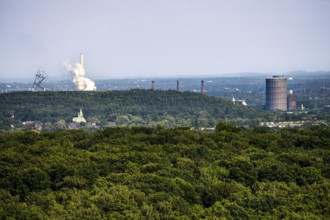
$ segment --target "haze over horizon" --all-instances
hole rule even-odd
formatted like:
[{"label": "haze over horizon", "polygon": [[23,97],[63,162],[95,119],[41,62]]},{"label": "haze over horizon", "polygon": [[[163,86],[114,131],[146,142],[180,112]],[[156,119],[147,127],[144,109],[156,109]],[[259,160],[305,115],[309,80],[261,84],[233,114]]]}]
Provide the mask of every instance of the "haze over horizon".
[{"label": "haze over horizon", "polygon": [[236,0],[232,1],[220,0],[165,0],[122,1],[116,0],[83,1],[73,0],[68,1],[18,0],[1,0],[0,5],[0,61],[0,78],[32,78],[41,65],[50,77],[70,79],[71,75],[66,71],[63,62],[68,61],[72,63],[78,62],[80,53],[84,53],[86,74],[91,79],[101,78],[160,77],[208,76],[242,72],[283,73],[299,70],[308,71],[330,71],[330,0],[324,0],[247,0]]}]

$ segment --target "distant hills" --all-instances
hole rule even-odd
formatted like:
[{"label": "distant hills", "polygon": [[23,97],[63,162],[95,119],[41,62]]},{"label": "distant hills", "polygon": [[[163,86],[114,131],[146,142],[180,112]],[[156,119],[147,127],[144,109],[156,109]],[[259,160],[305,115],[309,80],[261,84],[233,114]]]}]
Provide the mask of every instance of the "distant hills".
[{"label": "distant hills", "polygon": [[119,91],[105,91],[85,92],[69,91],[47,92],[22,92],[6,93],[0,94],[1,103],[0,112],[0,120],[3,123],[9,123],[12,114],[16,123],[24,121],[37,121],[54,123],[60,120],[71,122],[73,117],[82,109],[87,120],[97,119],[104,123],[111,121],[118,121],[119,117],[126,116],[125,124],[141,124],[149,126],[164,125],[168,127],[183,126],[212,127],[216,125],[219,121],[226,120],[233,123],[238,122],[242,125],[255,125],[273,113],[258,111],[252,108],[238,105],[234,105],[230,102],[216,97],[206,96],[196,93],[188,92],[166,91],[156,90],[153,94],[152,90],[136,89],[131,90]]},{"label": "distant hills", "polygon": [[[197,78],[201,78],[205,79],[209,78],[228,77],[266,77],[274,75],[295,76],[309,76],[330,75],[330,71],[312,71],[295,70],[297,71],[283,72],[285,73],[279,72],[281,73],[275,72],[248,72],[230,73],[210,74],[204,73],[206,74],[195,75],[183,74],[177,77],[173,77],[171,74],[168,78],[166,75],[156,76],[158,75],[152,76],[122,76],[118,77],[118,76],[114,77],[111,75],[104,75],[90,74],[90,78],[94,80],[100,80],[123,79],[141,79],[145,78],[152,79],[176,79]],[[36,73],[31,73],[29,77],[12,77],[11,74],[3,74],[0,78],[0,83],[14,83],[12,82],[26,83],[28,82],[33,83],[34,78]],[[53,75],[49,73],[50,81],[57,81],[68,80],[72,77],[69,73],[65,76],[62,74],[61,76],[57,75]]]}]

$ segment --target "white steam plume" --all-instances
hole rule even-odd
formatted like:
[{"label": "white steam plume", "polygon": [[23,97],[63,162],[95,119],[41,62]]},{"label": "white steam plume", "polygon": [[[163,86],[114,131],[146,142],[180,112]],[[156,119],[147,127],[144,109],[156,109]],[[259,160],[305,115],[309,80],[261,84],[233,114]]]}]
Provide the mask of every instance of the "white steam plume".
[{"label": "white steam plume", "polygon": [[80,91],[91,91],[96,90],[95,82],[90,79],[86,77],[85,78],[85,73],[86,73],[84,68],[80,63],[76,63],[75,66],[74,66],[69,63],[64,63],[64,66],[65,64],[67,70],[72,73],[73,77],[73,82],[76,86],[76,89]]}]

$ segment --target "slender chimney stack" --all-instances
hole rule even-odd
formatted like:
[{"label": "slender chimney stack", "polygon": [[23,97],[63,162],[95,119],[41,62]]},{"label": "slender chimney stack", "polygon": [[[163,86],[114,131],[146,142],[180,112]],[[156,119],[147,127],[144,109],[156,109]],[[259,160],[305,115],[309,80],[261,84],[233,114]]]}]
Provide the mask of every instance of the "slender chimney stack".
[{"label": "slender chimney stack", "polygon": [[82,52],[80,55],[80,63],[83,68],[84,68],[84,56]]},{"label": "slender chimney stack", "polygon": [[177,90],[179,93],[179,80],[177,80]]},{"label": "slender chimney stack", "polygon": [[154,85],[155,81],[152,81],[152,91],[154,95],[155,88]]},{"label": "slender chimney stack", "polygon": [[201,94],[204,95],[204,80],[202,80],[201,83]]}]

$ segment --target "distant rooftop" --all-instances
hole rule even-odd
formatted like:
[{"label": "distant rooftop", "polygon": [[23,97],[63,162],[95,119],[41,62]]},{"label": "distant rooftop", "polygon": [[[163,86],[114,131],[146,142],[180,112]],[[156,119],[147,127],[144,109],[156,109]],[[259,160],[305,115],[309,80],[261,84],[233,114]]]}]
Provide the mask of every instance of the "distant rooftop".
[{"label": "distant rooftop", "polygon": [[273,78],[286,78],[282,75],[273,75]]}]

